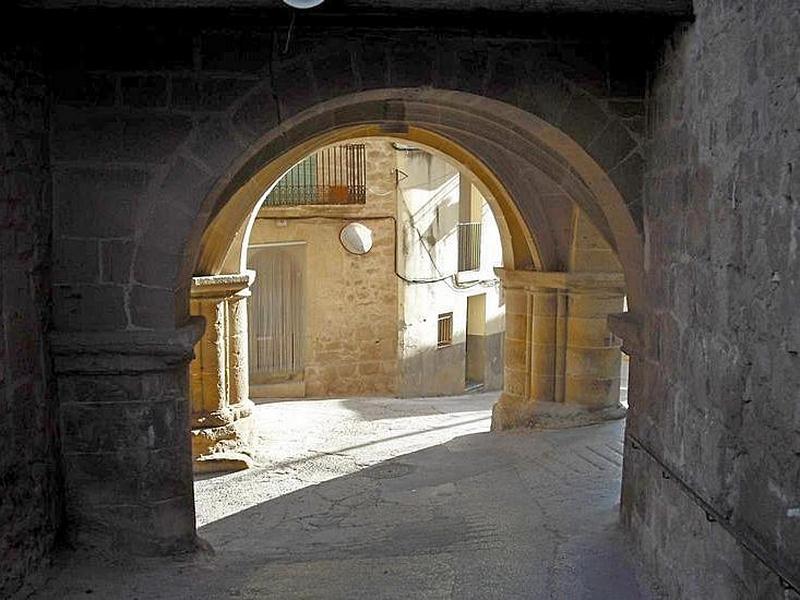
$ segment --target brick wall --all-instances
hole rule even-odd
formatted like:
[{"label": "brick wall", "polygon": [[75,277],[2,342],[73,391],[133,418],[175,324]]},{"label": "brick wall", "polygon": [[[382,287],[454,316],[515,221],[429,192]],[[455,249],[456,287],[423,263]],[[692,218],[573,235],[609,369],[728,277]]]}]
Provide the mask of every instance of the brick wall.
[{"label": "brick wall", "polygon": [[[797,256],[800,237],[800,144],[799,63],[800,6],[792,0],[726,2],[697,1],[697,22],[676,32],[667,45],[650,91],[648,107],[649,150],[645,178],[645,268],[651,314],[647,321],[645,357],[643,379],[630,387],[648,392],[633,400],[628,432],[642,443],[626,447],[623,513],[635,530],[645,558],[658,572],[672,598],[778,598],[784,595],[776,570],[797,583],[800,579],[800,263]],[[679,483],[681,479],[705,504],[702,508]],[[762,556],[773,568],[768,568],[742,545]]]},{"label": "brick wall", "polygon": [[50,312],[50,223],[51,203],[46,139],[47,109],[45,82],[40,70],[40,56],[28,47],[19,45],[4,32],[0,50],[0,442],[0,591],[0,598],[9,596],[36,570],[53,543],[60,519],[60,489],[57,474],[57,427],[45,336]]}]

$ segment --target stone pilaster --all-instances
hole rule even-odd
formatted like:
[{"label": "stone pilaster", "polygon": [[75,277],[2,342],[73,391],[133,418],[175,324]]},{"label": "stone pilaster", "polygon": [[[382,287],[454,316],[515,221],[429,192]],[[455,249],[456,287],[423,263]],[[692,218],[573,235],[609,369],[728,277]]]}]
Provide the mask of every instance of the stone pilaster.
[{"label": "stone pilaster", "polygon": [[193,347],[203,330],[203,321],[193,317],[185,327],[172,330],[142,330],[88,333],[53,333],[51,340],[59,394],[66,509],[66,534],[71,544],[100,551],[147,555],[169,554],[194,549],[196,542],[189,428],[189,404],[187,384],[187,367],[192,357]]},{"label": "stone pilaster", "polygon": [[624,295],[624,277],[617,273],[579,273],[516,271],[496,269],[503,282],[506,304],[506,376],[504,391],[493,412],[492,429],[506,429],[521,426],[561,427],[585,424],[624,416],[625,412],[619,401],[620,344],[608,328],[606,321],[609,314],[618,312],[622,308]]},{"label": "stone pilaster", "polygon": [[191,364],[192,398],[192,446],[195,472],[204,472],[243,469],[249,466],[248,444],[250,432],[250,416],[253,405],[249,398],[249,388],[247,346],[247,297],[255,274],[248,273],[193,277],[191,296],[191,313],[204,317],[207,324],[205,334],[197,344],[195,360]]}]

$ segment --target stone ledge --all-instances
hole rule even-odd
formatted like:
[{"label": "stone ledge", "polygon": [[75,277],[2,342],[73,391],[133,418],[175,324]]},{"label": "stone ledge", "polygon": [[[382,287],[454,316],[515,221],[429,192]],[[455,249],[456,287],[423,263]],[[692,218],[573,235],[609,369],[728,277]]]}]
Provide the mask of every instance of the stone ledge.
[{"label": "stone ledge", "polygon": [[255,279],[255,271],[249,270],[247,272],[241,273],[200,276],[192,277],[191,294],[191,299],[220,299],[242,294],[246,290],[251,286]]},{"label": "stone ledge", "polygon": [[194,344],[200,339],[205,327],[205,319],[193,315],[183,327],[166,330],[131,330],[88,332],[55,332],[49,335],[56,373],[104,373],[109,374],[167,370],[188,363],[193,357]]}]

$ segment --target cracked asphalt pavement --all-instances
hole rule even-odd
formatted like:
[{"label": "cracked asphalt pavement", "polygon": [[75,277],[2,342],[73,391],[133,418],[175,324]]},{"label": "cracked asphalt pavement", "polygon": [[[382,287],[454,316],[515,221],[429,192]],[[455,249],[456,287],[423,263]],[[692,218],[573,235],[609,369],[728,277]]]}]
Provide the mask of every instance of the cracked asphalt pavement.
[{"label": "cracked asphalt pavement", "polygon": [[257,405],[254,450],[258,467],[238,473],[198,478],[195,485],[198,533],[214,550],[181,559],[152,559],[112,563],[75,555],[63,556],[36,598],[175,599],[406,599],[415,598],[648,599],[661,597],[638,562],[618,518],[623,421],[569,430],[489,434],[490,413],[496,392],[455,397],[406,399],[375,398],[289,401]]}]

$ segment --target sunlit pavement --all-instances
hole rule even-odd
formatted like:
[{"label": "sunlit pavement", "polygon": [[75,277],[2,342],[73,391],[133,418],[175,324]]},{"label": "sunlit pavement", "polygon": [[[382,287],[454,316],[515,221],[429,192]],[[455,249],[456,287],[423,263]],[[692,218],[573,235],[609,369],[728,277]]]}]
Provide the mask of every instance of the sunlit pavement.
[{"label": "sunlit pavement", "polygon": [[616,599],[657,597],[630,551],[628,539],[617,523],[622,447],[622,422],[555,432],[488,433],[491,407],[497,393],[444,398],[307,400],[264,404],[256,407],[255,457],[260,466],[245,472],[203,478],[195,483],[199,533],[215,551],[182,560],[149,560],[123,565],[96,564],[68,557],[52,575],[42,598],[159,598],[513,598]]}]

